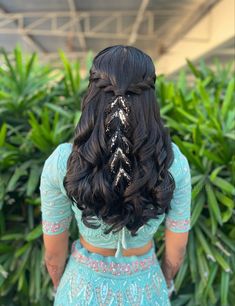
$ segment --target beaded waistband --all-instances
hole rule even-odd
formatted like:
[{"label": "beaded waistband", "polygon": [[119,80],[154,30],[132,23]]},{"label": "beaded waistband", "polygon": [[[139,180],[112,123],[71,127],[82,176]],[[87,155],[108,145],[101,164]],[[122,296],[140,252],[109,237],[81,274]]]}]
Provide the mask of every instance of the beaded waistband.
[{"label": "beaded waistband", "polygon": [[151,255],[133,261],[129,263],[125,263],[105,262],[101,260],[96,260],[87,256],[86,256],[80,252],[79,251],[75,246],[75,241],[72,245],[71,254],[74,259],[79,262],[87,266],[93,270],[97,272],[106,273],[114,275],[130,275],[144,270],[148,270],[152,265],[156,264],[156,255],[154,251]]}]

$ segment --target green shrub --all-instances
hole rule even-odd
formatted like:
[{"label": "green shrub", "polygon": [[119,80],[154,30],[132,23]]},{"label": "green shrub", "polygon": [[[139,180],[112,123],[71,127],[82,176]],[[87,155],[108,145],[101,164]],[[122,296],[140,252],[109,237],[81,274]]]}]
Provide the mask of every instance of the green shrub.
[{"label": "green shrub", "polygon": [[[39,179],[44,161],[58,144],[72,139],[74,128],[80,117],[81,102],[89,77],[81,78],[79,67],[79,63],[70,64],[62,51],[59,52],[64,68],[58,69],[45,65],[39,65],[36,53],[28,57],[23,56],[18,46],[14,51],[12,60],[3,49],[1,55],[3,64],[0,70],[0,213],[0,305],[50,305],[52,300],[52,288],[50,279],[43,262],[44,250],[42,240],[39,188]],[[178,306],[183,305],[231,305],[235,297],[235,284],[234,269],[235,265],[234,188],[235,179],[234,134],[235,111],[232,104],[234,99],[234,80],[230,66],[224,67],[218,64],[216,73],[202,63],[198,68],[188,61],[188,66],[196,79],[191,85],[187,83],[185,73],[181,72],[177,82],[167,81],[164,76],[159,76],[156,83],[158,100],[161,107],[161,114],[171,131],[172,140],[178,145],[189,161],[191,170],[193,187],[192,198],[192,229],[190,233],[185,260],[176,276],[175,283],[177,294],[172,299],[172,305]],[[163,237],[163,224],[155,235],[158,247],[157,254],[160,259],[164,248]],[[74,219],[71,225],[70,245],[79,236]],[[92,58],[88,57],[88,69]]]},{"label": "green shrub", "polygon": [[[1,56],[3,64],[0,70],[0,192],[0,286],[0,305],[49,305],[52,293],[49,285],[50,279],[43,262],[43,252],[39,190],[39,179],[44,161],[55,147],[62,142],[69,141],[73,135],[74,128],[80,117],[80,102],[87,84],[87,78],[81,79],[77,63],[72,67],[68,62],[64,54],[60,52],[64,65],[62,69],[57,69],[47,66],[39,65],[36,54],[24,58],[19,47],[14,50],[12,61],[3,49]],[[76,230],[72,236],[75,240]]]},{"label": "green shrub", "polygon": [[213,72],[202,61],[198,69],[188,60],[188,66],[196,79],[190,87],[186,82],[185,72],[181,73],[177,82],[167,82],[162,75],[157,82],[157,93],[161,107],[161,114],[171,131],[172,140],[177,144],[188,159],[190,165],[192,178],[192,217],[191,222],[192,228],[190,233],[186,256],[184,262],[179,271],[175,280],[175,285],[178,293],[172,303],[172,305],[232,305],[235,297],[235,277],[234,273],[235,263],[235,246],[234,242],[235,238],[234,216],[235,174],[235,135],[234,131],[235,125],[234,90],[234,79],[231,64],[224,68],[217,62],[217,71]]}]

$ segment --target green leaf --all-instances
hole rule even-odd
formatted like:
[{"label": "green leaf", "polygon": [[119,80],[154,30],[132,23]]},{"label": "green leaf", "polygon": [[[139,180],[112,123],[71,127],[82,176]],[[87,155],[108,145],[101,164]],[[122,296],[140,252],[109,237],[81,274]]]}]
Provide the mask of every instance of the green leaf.
[{"label": "green leaf", "polygon": [[71,114],[67,111],[66,111],[61,107],[57,105],[51,104],[53,103],[46,102],[45,105],[52,110],[59,113],[60,114],[65,117],[69,119],[71,119]]},{"label": "green leaf", "polygon": [[8,272],[4,269],[3,265],[0,264],[0,275],[4,277],[4,278],[8,278],[7,277],[9,273],[10,272]]},{"label": "green leaf", "polygon": [[31,196],[35,190],[37,186],[39,181],[40,169],[37,165],[33,165],[30,169],[29,180],[28,178],[26,193],[27,196]]},{"label": "green leaf", "polygon": [[176,135],[172,137],[172,140],[176,143],[183,154],[188,158],[189,162],[191,162],[199,169],[203,172],[204,172],[204,168],[201,161],[198,156],[196,156],[193,154],[188,150],[187,149],[184,142]]},{"label": "green leaf", "polygon": [[221,165],[223,166],[216,167],[212,172],[210,175],[210,181],[213,182],[213,181],[217,176],[220,171],[225,167],[225,165]]},{"label": "green leaf", "polygon": [[30,232],[27,235],[25,239],[25,240],[29,241],[34,240],[42,235],[42,227],[40,223],[39,225]]},{"label": "green leaf", "polygon": [[24,254],[28,254],[26,252],[30,250],[31,246],[32,246],[30,242],[27,243],[22,246],[23,247],[18,248],[14,254],[15,259],[16,258]]},{"label": "green leaf", "polygon": [[171,110],[172,110],[174,106],[172,103],[168,103],[170,104],[167,104],[162,107],[161,107],[160,111],[161,115],[162,116],[167,113]]},{"label": "green leaf", "polygon": [[215,194],[214,190],[211,184],[206,183],[205,186],[206,191],[207,195],[207,198],[210,206],[214,214],[214,216],[221,226],[223,223],[222,218],[220,210]]},{"label": "green leaf", "polygon": [[194,75],[198,78],[202,78],[202,74],[200,72],[196,67],[197,66],[193,65],[193,63],[188,59],[186,59],[188,65]]},{"label": "green leaf", "polygon": [[225,96],[222,106],[222,107],[221,111],[224,119],[227,114],[228,110],[232,107],[233,99],[235,88],[235,80],[233,79],[231,79],[228,85]]},{"label": "green leaf", "polygon": [[188,251],[190,266],[189,266],[191,273],[192,280],[195,284],[197,277],[197,265],[195,249],[196,249],[196,244],[195,240],[194,231],[192,231],[190,235],[190,238],[188,244]]},{"label": "green leaf", "polygon": [[205,295],[207,295],[209,291],[209,290],[212,285],[217,273],[218,269],[218,265],[216,264],[212,264],[211,268],[209,272],[209,275],[206,288],[205,289]]},{"label": "green leaf", "polygon": [[232,133],[226,133],[225,132],[224,137],[226,137],[232,140],[235,140],[235,136],[234,132],[230,132]]},{"label": "green leaf", "polygon": [[227,221],[232,217],[233,213],[233,210],[229,208],[225,211],[223,212],[222,213],[222,217],[223,223],[229,222]]},{"label": "green leaf", "polygon": [[212,248],[211,246],[215,259],[216,257],[216,260],[218,263],[222,268],[225,272],[230,272],[232,271],[229,264],[219,252],[212,246]]},{"label": "green leaf", "polygon": [[192,191],[192,200],[194,200],[196,198],[199,193],[203,192],[203,191],[205,184],[206,177],[205,176],[201,178],[201,179],[197,184],[193,186]]},{"label": "green leaf", "polygon": [[204,104],[206,107],[210,107],[211,103],[210,102],[210,98],[208,93],[205,87],[204,85],[203,87],[202,81],[201,83],[200,81],[198,86],[201,97],[203,100]]},{"label": "green leaf", "polygon": [[15,70],[14,69],[11,63],[5,50],[3,49],[1,49],[1,53],[3,54],[5,61],[10,72],[10,74],[12,78],[15,82],[16,84],[18,83]]},{"label": "green leaf", "polygon": [[190,121],[197,124],[198,122],[198,118],[197,118],[194,116],[193,116],[181,108],[178,107],[174,110],[177,112],[182,115]]},{"label": "green leaf", "polygon": [[0,134],[0,147],[2,147],[4,145],[6,137],[7,131],[7,127],[6,123],[3,123],[1,127]]},{"label": "green leaf", "polygon": [[212,260],[214,263],[215,259],[213,255],[213,253],[203,234],[199,228],[200,227],[195,227],[195,233],[197,237],[200,242],[200,244],[202,247],[208,259]]},{"label": "green leaf", "polygon": [[25,169],[21,167],[19,168],[17,168],[14,173],[9,182],[6,189],[8,191],[13,191],[15,189],[18,182],[21,177],[25,175],[26,177],[27,173],[26,169]]},{"label": "green leaf", "polygon": [[71,88],[73,94],[77,93],[76,92],[76,88],[71,66],[63,51],[61,50],[59,50],[59,54],[64,66],[66,74],[67,81],[68,81]]},{"label": "green leaf", "polygon": [[205,202],[205,197],[204,193],[200,193],[196,200],[195,199],[195,203],[192,210],[191,221],[191,229],[197,221],[202,212]]},{"label": "green leaf", "polygon": [[232,195],[235,195],[235,187],[224,179],[219,177],[214,178],[211,182],[213,183],[211,184],[213,184],[224,191]]},{"label": "green leaf", "polygon": [[2,235],[0,239],[1,240],[20,240],[24,238],[24,234],[20,233],[9,233],[11,234]]},{"label": "green leaf", "polygon": [[185,278],[188,268],[188,261],[185,259],[180,267],[180,268],[176,276],[175,281],[175,287],[177,293],[182,285],[183,281]]},{"label": "green leaf", "polygon": [[225,245],[229,248],[235,253],[235,245],[234,241],[231,240],[233,239],[231,239],[224,233],[219,229],[218,228],[217,235]]},{"label": "green leaf", "polygon": [[19,77],[19,83],[21,83],[21,86],[24,81],[23,63],[22,55],[21,51],[19,47],[19,46],[18,44],[14,50],[15,59],[16,71]]},{"label": "green leaf", "polygon": [[200,151],[200,155],[204,155],[204,156],[208,157],[208,159],[216,162],[220,164],[223,164],[224,162],[225,161],[216,154],[206,149],[203,149],[201,153]]},{"label": "green leaf", "polygon": [[28,61],[26,65],[26,69],[25,78],[28,79],[28,78],[32,72],[33,66],[37,57],[37,54],[34,52],[31,56],[30,60]]},{"label": "green leaf", "polygon": [[221,281],[220,290],[221,302],[221,306],[228,306],[228,300],[229,284],[230,274],[228,272],[222,271],[221,274]]}]

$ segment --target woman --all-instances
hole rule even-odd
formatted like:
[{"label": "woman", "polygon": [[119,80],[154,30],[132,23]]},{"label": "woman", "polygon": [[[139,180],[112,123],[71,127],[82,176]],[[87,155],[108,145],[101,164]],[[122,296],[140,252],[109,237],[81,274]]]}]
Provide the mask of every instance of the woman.
[{"label": "woman", "polygon": [[[41,176],[40,186],[43,236],[45,248],[45,262],[56,291],[54,305],[134,305],[156,305],[165,306],[170,305],[170,299],[174,286],[174,278],[183,260],[190,227],[191,186],[190,168],[186,158],[175,143],[171,141],[168,130],[162,121],[155,95],[155,82],[156,78],[154,65],[150,57],[137,48],[119,45],[109,47],[98,53],[94,59],[90,74],[88,90],[82,102],[82,115],[76,128],[73,143],[61,143],[52,153],[45,162]],[[162,221],[165,220],[165,250],[161,265],[156,257],[154,235]],[[71,252],[68,257],[68,230],[74,214],[79,230],[79,239],[73,242]]]}]

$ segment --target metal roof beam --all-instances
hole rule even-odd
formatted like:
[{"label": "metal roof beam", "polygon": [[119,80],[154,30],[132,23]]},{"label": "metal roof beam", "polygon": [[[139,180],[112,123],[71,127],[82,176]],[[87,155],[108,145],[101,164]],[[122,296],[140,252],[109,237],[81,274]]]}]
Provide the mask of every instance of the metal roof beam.
[{"label": "metal roof beam", "polygon": [[[30,29],[25,29],[24,32],[30,35],[38,35],[48,37],[56,36],[59,37],[65,37],[72,36],[74,35],[74,31],[64,31],[54,30],[36,29],[28,30]],[[89,32],[85,32],[84,35],[86,38],[103,39],[114,39],[112,40],[121,39],[126,40],[130,37],[128,33],[106,32],[108,33],[95,32],[91,31]],[[0,29],[0,34],[5,34],[14,35],[18,33],[22,33],[20,29],[4,28],[5,29]],[[138,35],[139,39],[148,41],[149,40],[156,40],[156,36],[142,34],[144,35]],[[77,33],[78,37],[81,34]]]},{"label": "metal roof beam", "polygon": [[[24,29],[20,28],[22,29],[18,29],[17,33],[16,30],[17,29],[13,29],[15,30],[15,34],[20,34],[21,38],[34,50],[32,51],[36,51],[40,53],[44,53],[44,51],[42,47],[38,44],[26,33],[25,33]],[[14,25],[15,28],[19,28],[18,27],[18,23],[14,20],[10,19],[8,19],[8,15],[9,15],[5,10],[0,7],[0,19],[2,15],[4,17],[2,24],[1,22],[1,27],[9,21],[9,23]]]},{"label": "metal roof beam", "polygon": [[71,12],[71,19],[72,19],[75,30],[75,34],[77,32],[79,32],[79,36],[78,34],[77,37],[79,41],[81,47],[83,51],[86,51],[86,43],[85,38],[82,31],[81,27],[80,20],[78,20],[77,12],[74,0],[67,0],[69,8]]},{"label": "metal roof beam", "polygon": [[135,21],[133,25],[132,29],[128,42],[129,45],[133,45],[137,39],[138,31],[141,23],[144,17],[144,13],[149,3],[149,0],[142,0],[141,4],[138,11]]},{"label": "metal roof beam", "polygon": [[[70,11],[46,11],[48,12],[42,11],[26,11],[28,12],[6,13],[9,17],[10,18],[17,18],[22,17],[22,16],[31,18],[36,17],[41,17],[41,18],[46,16],[51,18],[56,16],[57,17],[70,17],[71,13]],[[77,11],[76,10],[76,15],[80,15],[81,17],[94,16],[98,16],[103,17],[113,15],[117,15],[130,16],[134,17],[138,14],[138,10],[134,10],[130,11],[126,10],[125,11],[121,10],[114,10],[110,11],[106,10],[94,11],[88,11],[84,10],[79,12]],[[157,16],[181,16],[183,12],[179,11],[176,11],[172,9],[156,9],[158,10],[152,9],[154,10],[145,10],[145,14],[153,14]],[[188,12],[193,12],[193,9],[189,9]]]},{"label": "metal roof beam", "polygon": [[[128,40],[131,38],[131,43],[135,40],[141,20],[145,19],[150,25],[146,29],[145,33],[137,36],[143,40],[150,39],[156,39],[156,36],[153,30],[153,21],[155,17],[155,13],[151,11],[143,11],[146,2],[143,2],[144,4],[139,14],[134,11],[123,14],[118,11],[110,12],[100,12],[94,13],[82,12],[78,14],[77,12],[72,12],[73,17],[71,20],[71,12],[49,13],[34,13],[0,14],[0,23],[4,24],[4,26],[0,28],[0,33],[7,34],[15,34],[18,32],[23,32],[28,35],[72,37],[75,31],[83,49],[86,49],[85,39],[86,37],[93,38],[123,39]],[[76,30],[72,27],[80,21],[83,20],[85,27],[83,32],[81,29]],[[10,25],[6,24],[6,19],[15,23],[17,27],[13,29]],[[113,32],[108,31],[111,29],[107,25],[112,23],[113,27]],[[133,25],[132,20],[135,16],[137,21]],[[128,18],[125,17],[130,17],[130,21],[127,24]],[[138,19],[135,15],[141,16]],[[97,17],[103,17],[101,18],[95,18]]]}]

